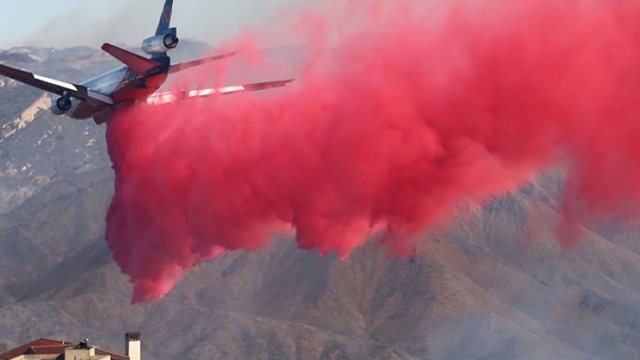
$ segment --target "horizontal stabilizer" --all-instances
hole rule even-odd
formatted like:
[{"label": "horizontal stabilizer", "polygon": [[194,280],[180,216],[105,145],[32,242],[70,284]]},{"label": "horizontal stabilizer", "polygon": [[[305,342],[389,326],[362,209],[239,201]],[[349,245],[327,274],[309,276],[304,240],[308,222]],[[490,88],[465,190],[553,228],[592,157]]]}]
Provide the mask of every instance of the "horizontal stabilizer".
[{"label": "horizontal stabilizer", "polygon": [[83,101],[89,101],[95,104],[112,105],[114,100],[109,96],[90,89],[82,85],[74,84],[61,81],[42,76],[0,64],[0,74],[23,83],[61,96],[67,94]]},{"label": "horizontal stabilizer", "polygon": [[169,72],[170,74],[185,70],[194,67],[198,66],[223,59],[232,56],[236,54],[236,52],[227,53],[215,56],[201,59],[182,63],[175,64],[170,66]]},{"label": "horizontal stabilizer", "polygon": [[161,65],[161,64],[155,61],[118,47],[108,43],[106,43],[100,48],[128,66],[133,70],[141,74],[143,74]]},{"label": "horizontal stabilizer", "polygon": [[166,92],[156,93],[152,95],[147,99],[147,103],[153,105],[159,105],[185,99],[210,96],[217,94],[228,94],[242,92],[263,90],[273,88],[283,87],[295,79],[289,79],[287,80],[282,80],[248,84],[198,90],[171,92]]}]

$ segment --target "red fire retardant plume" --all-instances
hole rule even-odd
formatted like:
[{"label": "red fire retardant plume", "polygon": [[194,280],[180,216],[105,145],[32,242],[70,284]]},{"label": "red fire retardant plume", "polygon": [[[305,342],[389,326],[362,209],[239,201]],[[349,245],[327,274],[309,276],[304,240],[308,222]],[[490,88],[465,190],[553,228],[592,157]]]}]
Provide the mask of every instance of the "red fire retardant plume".
[{"label": "red fire retardant plume", "polygon": [[107,137],[116,175],[116,190],[108,215],[107,240],[122,271],[134,282],[133,302],[158,300],[191,268],[228,250],[263,250],[281,231],[294,231],[300,248],[315,249],[322,255],[334,250],[343,258],[375,232],[383,231],[382,241],[401,253],[410,251],[418,234],[436,222],[447,220],[458,200],[482,201],[527,183],[537,173],[560,163],[569,168],[561,238],[567,246],[575,242],[571,225],[598,215],[634,207],[640,200],[640,2],[619,0],[522,0],[444,1],[427,6],[396,0],[382,5],[376,1],[350,2],[341,11],[350,21],[342,28],[333,25],[332,19],[306,13],[307,22],[324,26],[310,39],[315,55],[286,90],[183,101],[161,106],[140,105],[121,112],[108,124]]}]

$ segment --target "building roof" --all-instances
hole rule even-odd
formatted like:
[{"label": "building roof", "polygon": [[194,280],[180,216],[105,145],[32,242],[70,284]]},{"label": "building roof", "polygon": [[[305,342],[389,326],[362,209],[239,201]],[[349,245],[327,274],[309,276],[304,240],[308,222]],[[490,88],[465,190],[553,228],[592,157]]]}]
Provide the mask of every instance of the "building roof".
[{"label": "building roof", "polygon": [[[35,353],[36,349],[44,348],[49,347],[57,347],[63,344],[67,346],[72,346],[76,344],[72,344],[66,345],[64,342],[45,339],[39,339],[7,351],[1,354],[0,355],[0,360],[8,360],[24,354],[31,353]],[[64,347],[61,352],[53,352],[50,354],[57,354],[55,353],[64,354]]]},{"label": "building roof", "polygon": [[105,350],[101,348],[96,348],[96,351],[95,349],[96,354],[105,355],[111,355],[111,359],[114,360],[130,360],[130,357],[128,356],[109,351]]},{"label": "building roof", "polygon": [[[30,354],[49,355],[63,355],[66,348],[78,346],[78,343],[71,343],[63,341],[50,340],[42,338],[20,346],[0,354],[0,360],[9,360],[22,355]],[[111,360],[129,360],[128,356],[105,350],[97,347],[94,352],[101,355],[111,355]]]}]

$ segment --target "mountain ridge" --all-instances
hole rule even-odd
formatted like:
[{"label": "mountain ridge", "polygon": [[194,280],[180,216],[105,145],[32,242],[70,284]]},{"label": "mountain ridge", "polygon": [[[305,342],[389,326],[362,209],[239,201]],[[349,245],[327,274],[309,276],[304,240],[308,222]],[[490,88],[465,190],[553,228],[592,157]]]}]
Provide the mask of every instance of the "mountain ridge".
[{"label": "mountain ridge", "polygon": [[[0,245],[0,341],[12,347],[40,337],[71,340],[89,338],[93,343],[123,353],[122,333],[131,330],[142,331],[144,359],[254,358],[261,359],[576,359],[640,358],[640,251],[638,222],[630,217],[615,218],[597,228],[581,227],[584,240],[574,249],[561,248],[554,231],[560,212],[557,199],[561,198],[564,178],[562,169],[551,170],[520,191],[496,197],[482,206],[460,204],[461,213],[445,227],[427,231],[415,255],[406,259],[390,258],[380,246],[372,241],[341,262],[334,253],[321,257],[314,252],[297,250],[294,239],[277,239],[268,250],[257,252],[236,251],[196,266],[164,299],[150,304],[130,305],[132,286],[114,263],[104,237],[104,219],[113,191],[114,177],[106,151],[104,128],[38,111],[32,121],[14,122],[36,101],[46,95],[22,85],[2,86],[0,94],[8,105],[0,110],[0,127],[14,131],[0,147]],[[97,73],[117,63],[89,47],[52,52],[57,60],[51,63],[12,55],[11,62],[30,66],[52,76],[66,76],[69,63],[82,70],[73,77]]]}]

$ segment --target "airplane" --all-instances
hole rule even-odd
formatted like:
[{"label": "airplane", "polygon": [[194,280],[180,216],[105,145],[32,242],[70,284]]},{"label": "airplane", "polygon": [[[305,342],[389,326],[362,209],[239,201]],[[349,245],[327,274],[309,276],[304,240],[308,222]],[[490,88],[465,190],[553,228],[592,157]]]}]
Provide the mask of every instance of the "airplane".
[{"label": "airplane", "polygon": [[152,57],[147,58],[108,43],[103,44],[101,49],[113,56],[125,65],[79,84],[74,84],[38,75],[0,64],[0,74],[25,84],[59,95],[51,104],[50,111],[56,115],[65,115],[74,119],[86,119],[91,118],[99,125],[109,120],[115,111],[127,105],[142,101],[152,104],[162,104],[180,99],[209,96],[215,94],[227,94],[248,91],[253,91],[283,87],[294,79],[279,80],[216,88],[175,92],[158,92],[169,75],[194,67],[233,56],[234,52],[172,65],[167,52],[176,48],[179,42],[177,35],[177,28],[170,26],[173,4],[173,0],[166,0],[155,34],[142,42],[141,50]]}]

